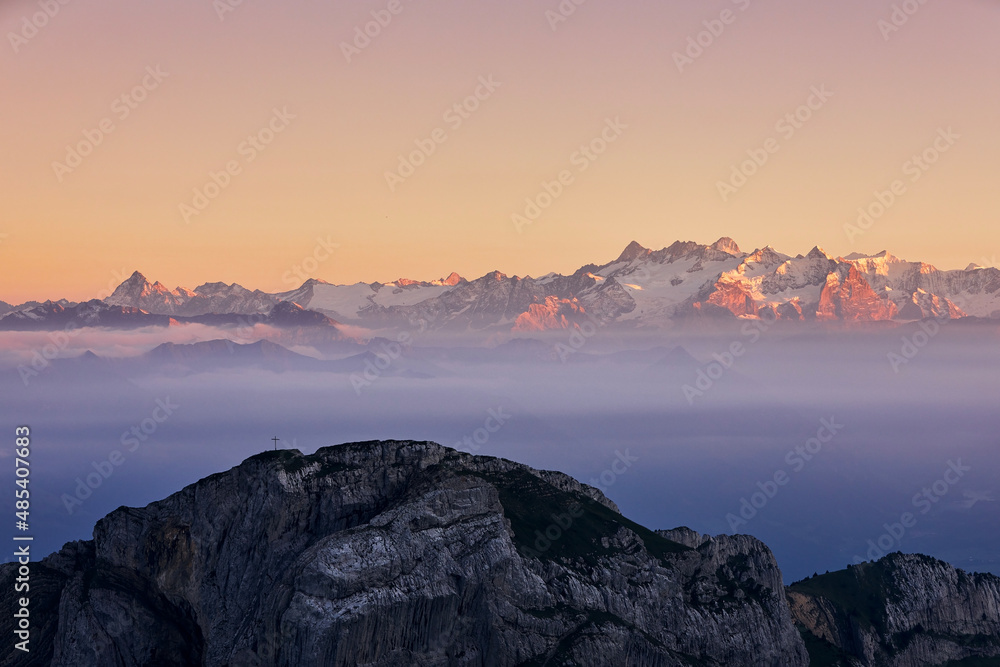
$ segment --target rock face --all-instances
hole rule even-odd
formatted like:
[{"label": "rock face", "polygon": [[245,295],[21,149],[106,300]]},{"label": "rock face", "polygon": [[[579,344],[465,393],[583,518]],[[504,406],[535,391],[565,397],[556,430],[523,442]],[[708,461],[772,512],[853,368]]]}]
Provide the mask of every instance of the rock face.
[{"label": "rock face", "polygon": [[513,327],[512,331],[540,331],[558,329],[567,329],[573,327],[579,327],[578,321],[585,321],[585,312],[576,299],[571,300],[548,296],[543,304],[534,304],[528,307],[527,311],[518,316]]},{"label": "rock face", "polygon": [[[294,451],[266,452],[142,509],[120,508],[97,523],[92,541],[72,543],[33,568],[31,593],[40,617],[30,662],[15,654],[5,664],[48,664],[73,667],[133,665],[607,665],[806,666],[806,648],[792,622],[779,571],[767,547],[746,536],[708,538],[684,529],[656,534],[624,518],[602,493],[559,473],[541,472],[503,460],[467,455],[427,442],[370,442],[322,449],[309,457]],[[0,568],[5,604],[12,604],[14,567]],[[12,619],[6,616],[1,629],[10,637]]]},{"label": "rock face", "polygon": [[895,303],[881,299],[868,283],[855,266],[851,265],[842,283],[837,273],[830,273],[822,290],[816,316],[820,320],[869,321],[889,320],[896,316],[897,310]]},{"label": "rock face", "polygon": [[715,286],[715,290],[705,302],[725,309],[737,316],[752,315],[758,315],[758,307],[751,294],[740,284],[736,282],[720,280]]},{"label": "rock face", "polygon": [[[969,659],[968,665],[1000,665],[1000,578],[987,574],[970,574],[930,557],[895,553],[877,562],[850,567],[846,570],[811,578],[789,586],[788,595],[795,621],[803,629],[814,664],[838,665],[845,667],[922,667]],[[989,662],[973,659],[992,658]]]}]

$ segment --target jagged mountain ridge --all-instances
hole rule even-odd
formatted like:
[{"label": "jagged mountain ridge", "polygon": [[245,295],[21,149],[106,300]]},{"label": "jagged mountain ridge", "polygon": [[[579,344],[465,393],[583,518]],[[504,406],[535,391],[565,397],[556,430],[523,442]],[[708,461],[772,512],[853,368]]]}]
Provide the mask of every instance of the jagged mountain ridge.
[{"label": "jagged mountain ridge", "polygon": [[112,329],[136,329],[146,327],[165,327],[191,323],[247,329],[259,324],[286,330],[309,330],[312,338],[327,341],[342,340],[346,338],[340,331],[338,322],[321,313],[305,309],[292,302],[276,302],[264,313],[243,314],[235,313],[206,313],[201,315],[177,316],[152,313],[137,307],[114,305],[96,299],[84,303],[58,302],[49,301],[22,309],[17,309],[0,317],[0,331],[44,331],[61,330],[67,332],[86,327],[100,327]]},{"label": "jagged mountain ridge", "polygon": [[62,329],[66,331],[82,327],[103,327],[119,329],[132,329],[147,326],[169,326],[173,320],[167,315],[151,314],[140,309],[127,306],[113,306],[96,299],[78,304],[65,301],[49,301],[21,309],[15,309],[0,318],[0,330],[28,331]]},{"label": "jagged mountain ridge", "polygon": [[275,300],[291,300],[306,308],[323,312],[337,320],[371,326],[420,326],[432,328],[540,330],[578,327],[587,319],[605,324],[615,322],[655,326],[677,318],[708,313],[725,316],[862,321],[966,316],[1000,317],[1000,270],[973,266],[957,271],[940,271],[922,262],[905,262],[884,251],[875,255],[852,254],[845,258],[833,258],[816,246],[808,254],[791,257],[767,247],[745,254],[731,238],[723,238],[710,245],[679,241],[657,252],[632,241],[615,261],[602,265],[587,265],[570,275],[549,274],[538,278],[511,276],[495,271],[473,281],[454,275],[429,283],[403,279],[387,284],[332,285],[312,278],[296,290],[272,295]]},{"label": "jagged mountain ridge", "polygon": [[193,290],[168,288],[135,272],[104,301],[109,305],[137,309],[149,314],[182,317],[229,314],[256,315],[269,312],[278,304],[290,302],[340,322],[371,328],[392,327],[497,331],[536,331],[582,327],[585,323],[639,327],[663,327],[691,317],[760,318],[791,320],[865,322],[932,318],[1000,318],[1000,270],[972,265],[963,270],[940,271],[922,262],[906,262],[884,251],[875,255],[855,254],[834,258],[816,246],[807,255],[788,256],[768,246],[746,254],[732,239],[723,238],[710,245],[679,241],[666,248],[654,251],[632,241],[614,261],[601,265],[586,265],[570,275],[548,274],[539,278],[511,276],[495,271],[470,281],[453,273],[445,279],[427,282],[400,279],[391,283],[336,285],[310,278],[295,290],[271,294],[227,283],[206,283]]},{"label": "jagged mountain ridge", "polygon": [[210,314],[247,314],[267,312],[279,301],[272,296],[257,290],[251,291],[237,284],[206,283],[192,290],[180,287],[170,290],[160,282],[151,283],[136,270],[131,276],[119,285],[105,301],[109,305],[126,306],[140,309],[153,314],[191,316]]}]

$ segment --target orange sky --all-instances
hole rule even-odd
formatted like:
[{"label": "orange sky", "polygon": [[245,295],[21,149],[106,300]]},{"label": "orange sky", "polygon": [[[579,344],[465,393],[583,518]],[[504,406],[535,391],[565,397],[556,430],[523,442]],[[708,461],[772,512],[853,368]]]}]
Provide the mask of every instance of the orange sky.
[{"label": "orange sky", "polygon": [[[983,1],[926,2],[886,39],[878,21],[891,19],[893,2],[802,3],[791,0],[740,0],[657,2],[589,0],[551,28],[555,0],[462,3],[455,0],[383,0],[345,3],[245,0],[220,16],[210,0],[145,3],[124,0],[68,1],[43,20],[38,1],[16,0],[1,5],[0,95],[0,299],[86,298],[106,289],[122,270],[137,270],[172,287],[221,280],[272,291],[288,289],[287,272],[316,254],[320,239],[339,246],[311,275],[334,282],[437,278],[454,271],[473,278],[493,269],[520,275],[571,271],[588,262],[610,261],[632,239],[657,249],[681,238],[706,242],[732,235],[746,251],[767,244],[794,255],[819,244],[832,254],[880,250],[954,269],[1000,256],[1000,191],[996,158],[1000,153],[1000,40],[1000,4]],[[844,228],[898,179],[904,192],[870,228],[850,240]],[[773,153],[725,202],[717,184],[768,145]],[[412,174],[390,189],[385,177],[420,142],[435,149]],[[511,217],[564,176],[553,202],[531,223],[517,228]],[[342,47],[375,11],[386,24],[367,46],[346,56]],[[933,145],[941,128],[959,135],[927,170],[904,164]],[[809,100],[814,85],[833,93],[796,127],[776,124]],[[226,186],[197,214],[181,212],[210,181],[210,171]],[[674,53],[700,37],[707,46],[680,70]],[[67,145],[96,143],[72,170],[67,168]],[[614,137],[594,161],[579,152],[580,146]],[[270,144],[255,149],[247,138],[262,132]],[[479,91],[464,110],[445,113]]]}]

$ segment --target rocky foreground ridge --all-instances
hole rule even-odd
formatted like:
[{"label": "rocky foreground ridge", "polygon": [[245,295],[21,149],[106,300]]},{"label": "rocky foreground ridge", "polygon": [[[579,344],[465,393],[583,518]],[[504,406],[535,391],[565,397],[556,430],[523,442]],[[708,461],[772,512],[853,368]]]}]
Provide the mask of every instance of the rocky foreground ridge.
[{"label": "rocky foreground ridge", "polygon": [[[893,572],[876,579],[893,585],[860,612],[818,577],[785,589],[773,556],[764,544],[749,536],[704,536],[687,529],[654,532],[626,519],[603,493],[560,473],[538,471],[506,460],[468,455],[432,443],[391,441],[332,446],[307,457],[296,451],[265,452],[144,508],[119,508],[96,524],[93,540],[71,543],[32,568],[33,653],[9,652],[4,665],[112,666],[153,665],[508,665],[793,666],[810,664],[806,644],[818,655],[859,660],[841,665],[902,665],[938,663],[877,662],[886,635],[917,658],[987,655],[998,639],[998,578],[961,573],[928,558],[892,557],[871,567]],[[14,565],[0,567],[3,603],[12,609]],[[974,643],[979,653],[934,649],[939,641]],[[12,636],[12,618],[4,614],[2,631]],[[863,600],[870,582],[861,577],[858,596]],[[907,587],[910,569],[922,577]]]},{"label": "rocky foreground ridge", "polygon": [[852,566],[842,571],[813,577],[789,586],[788,597],[795,620],[805,632],[814,664],[848,667],[921,667],[933,665],[947,665],[955,667],[983,667],[1000,665],[1000,578],[987,574],[967,573],[928,556],[894,553],[877,562]]}]

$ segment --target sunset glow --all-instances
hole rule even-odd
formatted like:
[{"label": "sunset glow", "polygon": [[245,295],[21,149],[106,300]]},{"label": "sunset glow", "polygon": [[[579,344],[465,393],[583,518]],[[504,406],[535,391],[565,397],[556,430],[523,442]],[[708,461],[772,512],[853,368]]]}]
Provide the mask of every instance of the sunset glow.
[{"label": "sunset glow", "polygon": [[[222,279],[269,291],[291,288],[283,278],[325,243],[338,247],[307,276],[344,283],[482,275],[495,269],[517,276],[572,271],[636,240],[656,249],[679,239],[707,242],[728,235],[749,250],[766,244],[793,255],[820,243],[833,255],[883,250],[950,269],[991,260],[1000,247],[995,157],[1000,151],[1000,89],[991,83],[1000,67],[1000,7],[987,2],[927,3],[896,27],[891,3],[848,2],[807,7],[795,2],[619,3],[591,0],[564,17],[553,2],[464,3],[451,0],[343,3],[264,2],[66,3],[42,22],[39,3],[19,0],[0,7],[6,54],[0,57],[3,208],[0,217],[0,282],[5,300],[94,297],[123,271],[139,270],[173,288]],[[892,204],[858,233],[845,232],[881,199]]]}]

